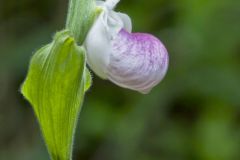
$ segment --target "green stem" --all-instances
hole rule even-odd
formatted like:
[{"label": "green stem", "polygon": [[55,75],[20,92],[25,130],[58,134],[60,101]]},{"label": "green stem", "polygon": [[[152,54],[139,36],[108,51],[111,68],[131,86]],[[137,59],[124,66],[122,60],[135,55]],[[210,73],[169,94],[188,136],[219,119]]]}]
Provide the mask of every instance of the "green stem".
[{"label": "green stem", "polygon": [[69,4],[68,17],[67,15],[66,29],[68,29],[71,33],[77,42],[77,44],[78,42],[81,46],[84,41],[86,36],[94,21],[97,15],[101,12],[99,8],[96,7],[95,0],[70,0]]}]

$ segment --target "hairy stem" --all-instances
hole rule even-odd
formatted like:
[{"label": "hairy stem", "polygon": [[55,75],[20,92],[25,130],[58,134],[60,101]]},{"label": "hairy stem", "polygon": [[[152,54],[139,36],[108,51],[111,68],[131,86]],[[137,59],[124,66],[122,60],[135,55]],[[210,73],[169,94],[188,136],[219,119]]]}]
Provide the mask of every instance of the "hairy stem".
[{"label": "hairy stem", "polygon": [[97,8],[95,2],[95,0],[70,0],[69,5],[68,15],[67,16],[66,29],[68,29],[71,33],[77,42],[77,44],[78,42],[81,46],[84,41],[86,36],[94,21],[96,17],[100,12],[100,9]]}]

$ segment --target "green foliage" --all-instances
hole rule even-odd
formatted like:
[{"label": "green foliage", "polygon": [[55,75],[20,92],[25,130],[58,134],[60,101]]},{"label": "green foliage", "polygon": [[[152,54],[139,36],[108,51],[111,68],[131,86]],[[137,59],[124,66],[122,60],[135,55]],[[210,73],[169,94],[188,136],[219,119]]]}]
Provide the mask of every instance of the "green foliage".
[{"label": "green foliage", "polygon": [[70,0],[66,30],[60,32],[55,35],[53,42],[43,47],[35,53],[31,61],[28,75],[22,87],[22,93],[31,104],[39,122],[45,142],[52,160],[72,160],[72,152],[74,135],[79,114],[85,93],[91,85],[91,76],[86,66],[85,51],[83,47],[77,46],[77,43],[82,44],[88,31],[93,23],[100,10],[96,9],[94,0]]},{"label": "green foliage", "polygon": [[91,78],[89,72],[85,66],[85,53],[84,48],[77,46],[73,38],[69,35],[69,31],[63,31],[55,35],[53,42],[45,46],[36,52],[31,61],[28,75],[22,87],[22,93],[31,104],[39,122],[47,146],[50,154],[53,160],[70,160],[72,152],[73,138],[82,102],[83,102],[84,92],[91,86]]},{"label": "green foliage", "polygon": [[[94,86],[88,92],[82,109],[74,147],[74,160],[240,160],[240,149],[240,102],[239,98],[240,92],[239,84],[240,80],[239,70],[240,66],[240,41],[239,0],[158,0],[122,0],[116,10],[130,14],[133,21],[133,30],[137,32],[147,32],[154,33],[165,43],[170,55],[169,71],[164,80],[148,95],[143,96],[137,93],[122,89],[106,81],[101,80],[94,75]],[[26,74],[28,62],[34,50],[48,41],[50,36],[58,29],[64,27],[67,0],[45,0],[36,2],[35,0],[0,0],[0,97],[0,160],[47,160],[48,156],[44,146],[32,113],[32,110],[17,91]]]}]

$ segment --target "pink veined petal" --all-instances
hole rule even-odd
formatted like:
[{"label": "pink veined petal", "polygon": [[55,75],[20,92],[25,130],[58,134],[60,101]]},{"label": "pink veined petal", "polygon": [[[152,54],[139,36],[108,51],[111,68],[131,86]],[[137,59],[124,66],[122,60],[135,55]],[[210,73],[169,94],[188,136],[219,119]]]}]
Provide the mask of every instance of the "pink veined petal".
[{"label": "pink veined petal", "polygon": [[169,60],[167,51],[162,43],[158,39],[153,36],[149,34],[141,33],[129,33],[123,28],[116,37],[111,43],[112,49],[110,55],[109,64],[107,68],[108,79],[118,85],[122,87],[127,88],[138,91],[143,93],[147,93],[163,79],[166,73],[168,66]]}]

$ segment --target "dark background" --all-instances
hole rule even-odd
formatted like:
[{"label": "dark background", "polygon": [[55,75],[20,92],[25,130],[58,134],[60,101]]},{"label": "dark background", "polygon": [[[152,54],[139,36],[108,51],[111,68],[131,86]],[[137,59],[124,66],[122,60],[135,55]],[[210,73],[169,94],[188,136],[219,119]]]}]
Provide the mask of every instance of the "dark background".
[{"label": "dark background", "polygon": [[[130,15],[132,19],[135,32],[148,32],[157,36],[165,43],[170,55],[170,63],[169,70],[164,80],[148,95],[144,95],[118,87],[108,81],[104,81],[93,75],[93,85],[87,93],[81,114],[74,149],[74,160],[236,160],[240,159],[240,47],[240,0],[122,0],[117,9]],[[30,58],[34,52],[42,46],[50,42],[55,32],[61,30],[64,26],[68,4],[67,0],[0,0],[0,160],[48,160],[48,156],[35,118],[31,107],[23,98],[19,92],[19,88],[26,75]]]}]

